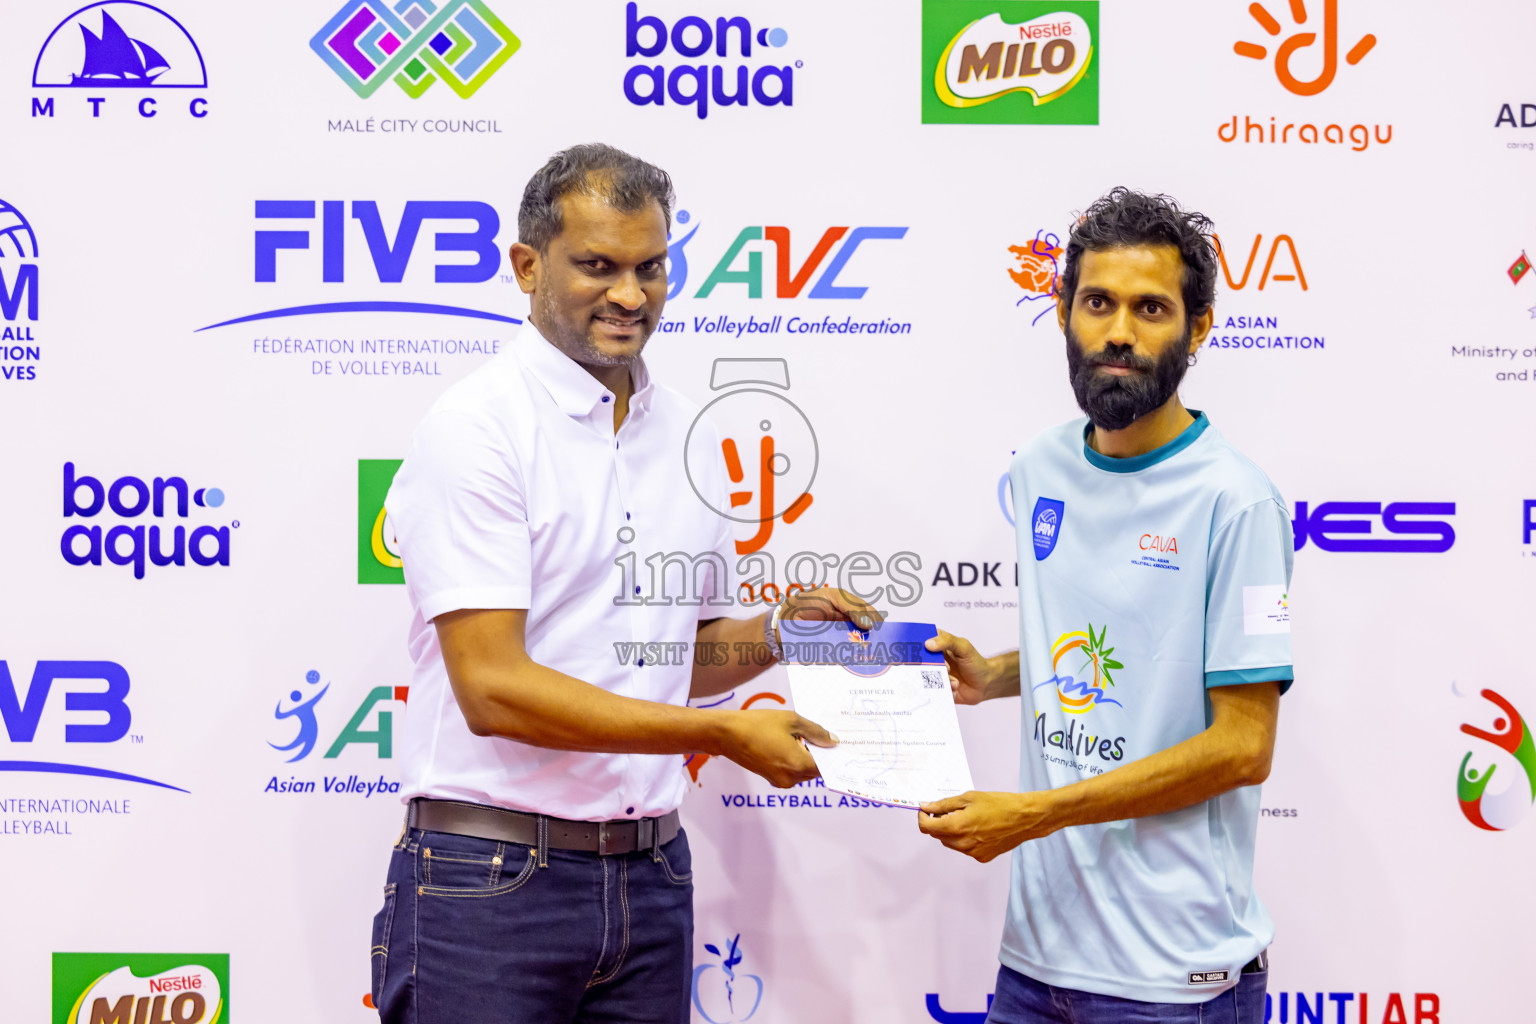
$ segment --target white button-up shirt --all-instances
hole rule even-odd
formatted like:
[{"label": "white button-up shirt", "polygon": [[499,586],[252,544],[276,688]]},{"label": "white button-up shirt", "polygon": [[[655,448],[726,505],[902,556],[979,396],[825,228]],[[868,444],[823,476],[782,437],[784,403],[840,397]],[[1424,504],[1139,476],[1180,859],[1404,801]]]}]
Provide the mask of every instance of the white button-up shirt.
[{"label": "white button-up shirt", "polygon": [[[583,821],[662,815],[678,807],[686,787],[680,756],[571,752],[472,734],[452,693],[432,618],[457,609],[528,609],[524,645],[534,661],[622,696],[680,705],[688,699],[697,624],[729,611],[734,557],[732,525],[701,501],[688,476],[723,509],[726,485],[718,434],[687,398],[652,382],[642,361],[635,362],[629,414],[615,433],[613,394],[527,323],[509,348],[443,394],[420,425],[386,500],[414,613],[408,642],[415,669],[399,752],[403,796],[459,799]],[[633,644],[688,643],[686,656],[675,645],[666,657]]]}]

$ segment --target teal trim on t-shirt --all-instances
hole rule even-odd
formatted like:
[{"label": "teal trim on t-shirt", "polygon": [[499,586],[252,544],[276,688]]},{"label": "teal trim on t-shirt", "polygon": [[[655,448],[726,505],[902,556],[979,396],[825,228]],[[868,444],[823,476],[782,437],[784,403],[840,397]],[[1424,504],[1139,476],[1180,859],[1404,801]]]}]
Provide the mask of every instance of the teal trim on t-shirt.
[{"label": "teal trim on t-shirt", "polygon": [[1195,420],[1173,440],[1157,448],[1138,456],[1121,458],[1107,456],[1095,451],[1087,444],[1088,432],[1093,429],[1091,423],[1085,426],[1083,452],[1088,462],[1097,468],[1111,472],[1130,473],[1146,469],[1170,458],[1191,445],[1209,426],[1209,421],[1202,411],[1189,410]]},{"label": "teal trim on t-shirt", "polygon": [[1282,696],[1294,682],[1293,666],[1287,665],[1274,667],[1206,672],[1206,688],[1222,686],[1247,684],[1271,681],[1280,681]]}]

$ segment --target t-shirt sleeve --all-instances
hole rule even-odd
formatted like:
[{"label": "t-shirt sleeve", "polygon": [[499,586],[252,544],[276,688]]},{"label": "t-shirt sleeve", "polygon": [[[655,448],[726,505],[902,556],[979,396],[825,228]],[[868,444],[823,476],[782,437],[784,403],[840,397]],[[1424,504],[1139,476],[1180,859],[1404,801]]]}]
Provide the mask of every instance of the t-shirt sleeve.
[{"label": "t-shirt sleeve", "polygon": [[1276,500],[1265,500],[1241,510],[1218,529],[1212,543],[1207,582],[1205,671],[1207,687],[1280,680],[1282,694],[1294,681],[1288,595],[1294,552],[1292,525],[1284,507]]},{"label": "t-shirt sleeve", "polygon": [[459,609],[524,609],[530,607],[532,555],[522,476],[506,439],[482,418],[455,411],[431,412],[416,430],[409,453],[396,475],[385,504],[396,535],[406,582],[412,601],[426,620]]}]

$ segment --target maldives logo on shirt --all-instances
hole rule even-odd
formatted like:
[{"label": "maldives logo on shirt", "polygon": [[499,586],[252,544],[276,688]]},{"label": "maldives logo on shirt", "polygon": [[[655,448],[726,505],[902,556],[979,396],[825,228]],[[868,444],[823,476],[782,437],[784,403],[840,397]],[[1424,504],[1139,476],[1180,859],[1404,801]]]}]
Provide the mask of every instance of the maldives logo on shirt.
[{"label": "maldives logo on shirt", "polygon": [[[1123,669],[1123,664],[1111,658],[1114,648],[1105,646],[1107,625],[1095,633],[1091,623],[1087,632],[1075,631],[1062,634],[1052,646],[1053,677],[1034,686],[1035,690],[1048,686],[1056,686],[1061,710],[1068,714],[1081,715],[1102,703],[1124,707],[1119,701],[1106,696],[1105,686],[1115,686],[1111,671]],[[1061,672],[1064,659],[1070,667],[1075,664],[1077,676]]]},{"label": "maldives logo on shirt", "polygon": [[1038,499],[1034,510],[1032,527],[1035,556],[1037,560],[1043,560],[1051,554],[1057,542],[1064,513],[1064,502],[1043,497]]}]

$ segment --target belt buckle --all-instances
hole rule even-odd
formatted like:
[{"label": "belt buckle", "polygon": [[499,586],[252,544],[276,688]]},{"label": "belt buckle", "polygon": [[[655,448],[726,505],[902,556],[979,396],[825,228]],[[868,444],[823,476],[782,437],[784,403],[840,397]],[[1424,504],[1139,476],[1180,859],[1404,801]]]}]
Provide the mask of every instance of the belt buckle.
[{"label": "belt buckle", "polygon": [[611,839],[616,839],[611,835],[608,821],[598,823],[598,843],[597,852],[601,855],[606,855],[610,854],[609,843]]}]

